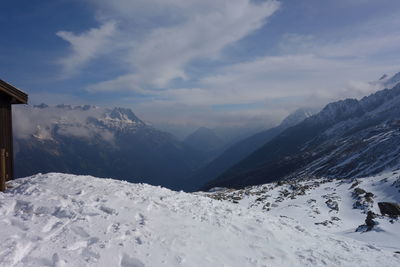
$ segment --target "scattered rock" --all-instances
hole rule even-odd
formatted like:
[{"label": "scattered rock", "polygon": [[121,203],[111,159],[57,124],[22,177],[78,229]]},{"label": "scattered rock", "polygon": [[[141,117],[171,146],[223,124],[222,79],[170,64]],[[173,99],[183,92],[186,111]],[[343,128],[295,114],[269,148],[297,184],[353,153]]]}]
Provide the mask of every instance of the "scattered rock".
[{"label": "scattered rock", "polygon": [[366,201],[372,203],[373,203],[373,199],[374,195],[372,192],[367,192],[367,194],[366,192],[364,196],[365,200]]},{"label": "scattered rock", "polygon": [[237,201],[242,200],[242,197],[237,196],[233,196],[232,199],[233,201]]},{"label": "scattered rock", "polygon": [[367,198],[373,198],[374,196],[375,195],[371,192],[366,192],[368,193],[365,193],[364,197]]},{"label": "scattered rock", "polygon": [[387,215],[391,217],[396,218],[399,216],[400,216],[400,205],[396,203],[388,202],[378,202],[378,204],[380,211],[382,215]]},{"label": "scattered rock", "polygon": [[285,197],[286,197],[291,193],[286,189],[280,192],[282,196],[283,195]]},{"label": "scattered rock", "polygon": [[379,223],[373,220],[377,217],[377,214],[373,213],[372,211],[368,211],[367,216],[365,220],[365,224],[361,225],[357,227],[356,232],[367,232],[372,230],[374,226],[378,224]]},{"label": "scattered rock", "polygon": [[355,190],[353,191],[356,196],[359,196],[364,194],[367,192],[365,190],[357,187],[358,188],[353,189]]},{"label": "scattered rock", "polygon": [[371,211],[368,211],[366,221],[365,219],[365,224],[367,227],[366,231],[370,231],[374,228],[373,227],[378,223],[372,219],[374,219],[378,216],[377,215]]},{"label": "scattered rock", "polygon": [[372,192],[368,192],[363,189],[356,187],[353,192],[353,196],[356,200],[357,201],[353,204],[353,208],[356,209],[360,209],[366,212],[373,206],[373,199],[374,195]]},{"label": "scattered rock", "polygon": [[353,202],[353,208],[355,209],[359,209],[363,207],[363,206],[360,201],[357,200],[354,204]]},{"label": "scattered rock", "polygon": [[309,204],[314,203],[316,203],[316,200],[314,199],[311,199],[307,200],[308,205]]},{"label": "scattered rock", "polygon": [[357,180],[351,185],[350,189],[351,189],[359,185],[359,181]]},{"label": "scattered rock", "polygon": [[332,221],[326,220],[322,222],[313,223],[316,225],[322,225],[327,226],[334,223],[330,222]]},{"label": "scattered rock", "polygon": [[339,211],[338,202],[331,200],[333,199],[329,199],[324,203],[332,210]]}]

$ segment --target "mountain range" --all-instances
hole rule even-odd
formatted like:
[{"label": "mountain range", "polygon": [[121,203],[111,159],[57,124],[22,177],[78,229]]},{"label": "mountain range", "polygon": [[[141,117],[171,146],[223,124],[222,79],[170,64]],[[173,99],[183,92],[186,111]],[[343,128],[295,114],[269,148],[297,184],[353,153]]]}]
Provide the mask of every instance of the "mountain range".
[{"label": "mountain range", "polygon": [[[400,85],[398,84],[389,89],[384,89],[361,99],[346,99],[328,104],[320,111],[304,108],[293,112],[276,127],[259,132],[229,145],[215,130],[202,127],[181,141],[169,133],[157,129],[137,117],[129,108],[103,108],[89,105],[77,106],[64,105],[50,106],[44,104],[14,108],[15,158],[16,177],[25,177],[36,173],[61,172],[76,174],[83,174],[122,179],[132,182],[143,182],[186,191],[207,190],[214,187],[227,187],[238,188],[296,177],[311,176],[340,177],[345,178],[373,175],[389,169],[400,168]],[[392,77],[385,75],[373,84],[380,88],[400,82],[400,72]]]},{"label": "mountain range", "polygon": [[[207,184],[201,189],[208,189],[214,187],[241,187],[307,175],[331,177],[360,177],[379,173],[384,170],[400,168],[400,83],[390,89],[384,89],[359,100],[353,99],[348,99],[330,103],[318,113],[306,119],[302,122],[286,129],[267,142],[263,146]],[[393,78],[384,77],[383,80],[393,83],[400,74],[396,74]]]},{"label": "mountain range", "polygon": [[130,109],[118,108],[109,109],[86,105],[82,106],[74,106],[66,105],[50,106],[43,105],[19,107],[14,111],[15,152],[16,162],[15,160],[16,177],[23,177],[38,173],[45,173],[54,171],[77,174],[87,174],[122,179],[132,182],[142,182],[177,189],[183,189],[191,182],[186,179],[196,169],[200,166],[205,159],[203,154],[176,139],[173,135],[156,129],[139,119]]},{"label": "mountain range", "polygon": [[318,110],[307,108],[302,108],[295,111],[288,116],[278,126],[260,132],[250,136],[233,144],[224,150],[219,156],[203,167],[196,171],[190,179],[192,180],[193,190],[195,190],[206,182],[210,181],[216,178],[231,167],[248,156],[280,133],[284,130],[299,123],[316,112]]},{"label": "mountain range", "polygon": [[[121,179],[133,182],[143,182],[155,185],[159,185],[178,190],[194,191],[214,177],[209,173],[204,176],[202,167],[209,163],[213,166],[217,165],[218,174],[243,158],[266,142],[270,135],[302,119],[308,114],[306,110],[297,111],[291,115],[276,129],[262,132],[236,143],[231,147],[211,129],[201,127],[187,137],[184,141],[180,141],[171,134],[157,129],[137,117],[132,110],[125,108],[103,108],[89,105],[73,106],[64,104],[54,106],[42,105],[16,107],[14,111],[15,155],[15,161],[16,177],[24,177],[38,173],[61,172],[76,174],[84,174]],[[211,160],[228,148],[216,161]]]}]

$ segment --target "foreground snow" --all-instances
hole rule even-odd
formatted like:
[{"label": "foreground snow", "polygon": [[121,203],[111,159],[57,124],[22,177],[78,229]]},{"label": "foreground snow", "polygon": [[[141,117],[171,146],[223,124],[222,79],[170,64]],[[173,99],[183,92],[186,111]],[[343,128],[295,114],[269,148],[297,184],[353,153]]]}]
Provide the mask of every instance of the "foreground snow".
[{"label": "foreground snow", "polygon": [[168,266],[400,266],[400,255],[391,251],[345,237],[310,229],[294,220],[283,217],[274,216],[266,212],[223,201],[214,200],[204,196],[171,191],[163,188],[140,184],[134,184],[113,180],[53,173],[15,180],[11,183],[12,187],[5,193],[0,193],[0,265],[6,266]]},{"label": "foreground snow", "polygon": [[[240,190],[234,190],[222,188],[215,192],[201,193],[210,197],[233,202],[248,209],[264,211],[272,216],[283,216],[304,226],[323,232],[327,232],[366,242],[382,249],[400,252],[400,218],[394,219],[387,216],[380,216],[378,202],[391,202],[400,203],[400,171],[393,171],[374,176],[357,179],[326,179],[322,178],[290,180],[250,187]],[[358,226],[364,225],[368,210],[378,215],[374,220],[376,224],[370,232]],[[364,197],[367,192],[372,195],[368,200]],[[357,191],[365,193],[356,194]]]}]

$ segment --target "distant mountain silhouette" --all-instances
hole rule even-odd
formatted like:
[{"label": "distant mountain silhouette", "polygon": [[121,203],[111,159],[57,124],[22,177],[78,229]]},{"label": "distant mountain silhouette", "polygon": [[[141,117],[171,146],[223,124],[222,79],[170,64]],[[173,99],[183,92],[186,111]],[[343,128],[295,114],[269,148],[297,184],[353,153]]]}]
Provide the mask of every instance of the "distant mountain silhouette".
[{"label": "distant mountain silhouette", "polygon": [[303,108],[297,110],[284,119],[280,125],[276,127],[260,132],[237,142],[227,148],[222,154],[205,166],[197,171],[195,173],[191,178],[194,190],[203,185],[208,181],[210,181],[216,178],[225,171],[249,155],[287,128],[296,124],[302,121],[316,112],[316,110]]}]

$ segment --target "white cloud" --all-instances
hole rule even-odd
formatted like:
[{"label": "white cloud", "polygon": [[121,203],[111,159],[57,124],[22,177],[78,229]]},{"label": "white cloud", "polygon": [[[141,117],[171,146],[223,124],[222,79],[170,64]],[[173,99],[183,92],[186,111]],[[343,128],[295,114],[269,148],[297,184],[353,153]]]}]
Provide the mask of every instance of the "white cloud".
[{"label": "white cloud", "polygon": [[94,137],[99,137],[103,140],[112,144],[114,141],[114,137],[113,133],[106,129],[95,125],[95,124],[89,125],[89,121],[93,118],[99,119],[103,117],[105,110],[104,108],[93,108],[83,111],[80,109],[70,109],[54,107],[48,107],[44,109],[37,108],[30,106],[19,106],[14,108],[13,116],[15,117],[13,121],[13,129],[17,138],[26,139],[36,136],[43,139],[51,139],[55,132],[60,135],[77,137],[82,139],[93,140]]},{"label": "white cloud", "polygon": [[[386,68],[396,69],[397,66],[384,65],[366,66],[363,61],[355,60],[346,61],[333,59],[328,59],[313,55],[300,54],[296,55],[268,56],[249,62],[231,65],[219,70],[218,74],[207,76],[199,82],[199,88],[170,89],[159,92],[158,98],[163,101],[178,104],[184,104],[196,106],[225,105],[253,104],[279,100],[283,105],[288,106],[292,109],[296,107],[318,105],[344,97],[359,97],[376,90],[363,81],[367,81]],[[309,98],[319,98],[318,103],[307,103]],[[295,104],[292,99],[297,99]]]},{"label": "white cloud", "polygon": [[[261,27],[266,21],[279,7],[279,2],[272,0],[264,1],[257,4],[250,0],[219,0],[189,1],[171,0],[163,1],[159,0],[147,1],[141,0],[137,1],[96,1],[101,19],[117,19],[123,22],[123,37],[119,41],[126,44],[124,56],[121,60],[131,65],[129,72],[111,80],[105,81],[89,86],[90,91],[130,90],[140,92],[144,89],[166,87],[172,79],[187,79],[186,65],[194,60],[208,58],[214,59],[219,57],[221,50],[233,44]],[[147,29],[145,33],[139,33],[135,26]],[[151,21],[158,21],[155,26]]]},{"label": "white cloud", "polygon": [[[392,73],[398,71],[400,62],[394,55],[399,54],[400,31],[397,27],[400,20],[395,16],[381,17],[345,27],[321,29],[304,34],[294,32],[281,32],[281,39],[270,40],[271,47],[265,48],[264,55],[238,63],[224,57],[224,49],[232,45],[261,28],[280,6],[277,1],[230,0],[120,0],[116,1],[100,0],[85,0],[96,6],[98,19],[102,26],[78,35],[69,33],[63,38],[70,42],[74,52],[64,62],[66,72],[73,71],[101,54],[110,53],[125,66],[125,72],[111,79],[89,85],[87,89],[92,92],[122,90],[145,96],[140,104],[140,95],[135,100],[136,106],[132,106],[135,110],[144,115],[145,119],[174,121],[182,124],[196,122],[200,124],[212,121],[216,124],[230,122],[230,117],[237,122],[265,119],[271,121],[298,107],[322,105],[340,98],[363,96],[375,90],[367,81],[376,79],[384,72]],[[203,76],[191,77],[187,67],[196,59],[217,60],[226,66],[204,71]],[[212,109],[219,105],[249,105],[248,109],[220,112]],[[112,37],[114,43],[122,44],[118,55],[104,45]],[[118,35],[114,23],[109,35],[101,33],[109,21],[118,21]],[[187,88],[177,88],[170,82],[180,78]],[[365,0],[353,0],[359,4]],[[92,42],[100,45],[91,47]],[[347,5],[349,1],[341,1]]]},{"label": "white cloud", "polygon": [[58,60],[58,62],[62,65],[63,69],[62,77],[69,77],[77,73],[80,69],[82,67],[91,60],[95,58],[109,49],[109,45],[112,40],[111,38],[116,34],[116,22],[110,21],[103,24],[98,28],[93,28],[80,34],[76,34],[66,31],[61,31],[57,32],[57,36],[58,36],[66,41],[70,44],[71,51],[69,55]]}]

